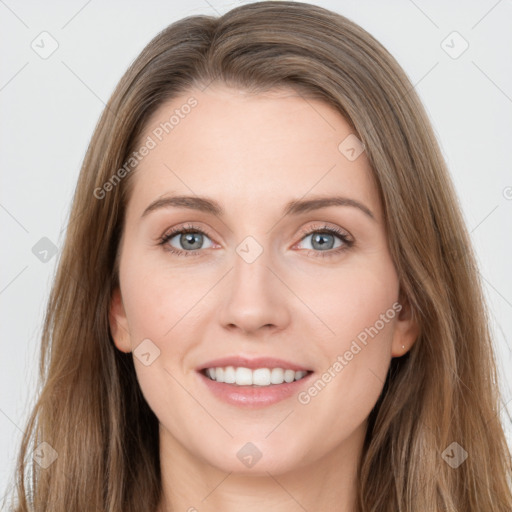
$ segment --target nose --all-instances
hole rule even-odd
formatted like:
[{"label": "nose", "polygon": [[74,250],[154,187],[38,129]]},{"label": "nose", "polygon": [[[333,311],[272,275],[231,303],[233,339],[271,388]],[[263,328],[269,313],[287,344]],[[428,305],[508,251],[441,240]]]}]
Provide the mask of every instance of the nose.
[{"label": "nose", "polygon": [[254,261],[250,264],[237,254],[234,259],[234,267],[227,277],[226,294],[219,311],[220,322],[223,327],[230,330],[239,330],[245,334],[252,334],[271,329],[277,331],[284,329],[290,321],[289,299],[291,294],[277,274],[273,267],[265,251]]}]

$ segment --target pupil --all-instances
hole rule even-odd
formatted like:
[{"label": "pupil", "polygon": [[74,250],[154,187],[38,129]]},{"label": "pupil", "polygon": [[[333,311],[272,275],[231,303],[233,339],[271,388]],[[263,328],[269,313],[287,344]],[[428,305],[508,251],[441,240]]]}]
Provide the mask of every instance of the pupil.
[{"label": "pupil", "polygon": [[194,238],[197,237],[199,238],[199,242],[195,242],[198,247],[192,247],[192,249],[200,248],[201,244],[201,239],[202,235],[198,234],[193,234],[189,233],[184,235],[183,235],[187,243],[191,243],[193,246],[194,242]]},{"label": "pupil", "polygon": [[317,235],[313,237],[313,247],[315,244],[319,244],[319,248],[323,248],[326,244],[329,245],[328,242],[325,241],[325,237],[331,237],[332,239],[332,235],[327,234],[323,233],[325,234],[317,234]]}]

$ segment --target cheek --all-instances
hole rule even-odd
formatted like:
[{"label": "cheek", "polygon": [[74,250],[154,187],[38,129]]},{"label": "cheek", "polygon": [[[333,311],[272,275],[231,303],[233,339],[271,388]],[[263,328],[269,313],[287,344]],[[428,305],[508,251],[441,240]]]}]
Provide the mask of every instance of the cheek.
[{"label": "cheek", "polygon": [[141,337],[152,339],[156,344],[163,343],[164,339],[171,335],[170,331],[185,317],[193,316],[193,306],[198,302],[208,289],[205,280],[196,275],[177,271],[170,272],[168,268],[161,268],[161,263],[152,264],[151,259],[146,257],[138,259],[134,258],[126,260],[121,278],[123,299],[133,341]]},{"label": "cheek", "polygon": [[[373,273],[365,269],[332,280],[325,292],[323,302],[318,304],[321,318],[336,334],[317,337],[317,347],[322,356],[323,364],[315,380],[311,382],[311,386],[297,397],[302,411],[309,417],[314,417],[319,424],[329,425],[342,437],[348,437],[368,416],[382,391],[391,359],[391,345],[396,316],[396,311],[392,307],[398,296],[398,285],[394,278],[393,272],[383,273]],[[327,449],[334,440],[327,439],[322,441]]]},{"label": "cheek", "polygon": [[310,412],[322,417],[325,410],[338,410],[351,411],[352,419],[340,414],[334,421],[343,429],[350,425],[354,426],[363,420],[373,407],[382,389],[390,363],[393,334],[397,314],[395,309],[398,296],[398,280],[392,266],[378,271],[368,266],[352,269],[333,278],[325,290],[322,302],[318,303],[318,310],[322,312],[321,319],[336,333],[326,337],[319,337],[318,344],[324,358],[324,366],[313,386],[308,390],[301,403],[306,403],[310,399],[312,406]]},{"label": "cheek", "polygon": [[124,305],[129,324],[132,343],[134,349],[144,340],[150,339],[152,344],[146,343],[144,352],[149,352],[151,361],[147,366],[138,358],[136,349],[133,356],[137,379],[142,393],[153,412],[168,426],[173,426],[178,421],[172,413],[178,401],[193,406],[189,396],[180,384],[182,380],[175,372],[180,366],[190,338],[179,335],[193,316],[192,306],[199,300],[202,290],[195,291],[179,273],[160,268],[158,262],[153,261],[147,255],[138,257],[134,250],[131,256],[126,258],[120,270]]},{"label": "cheek", "polygon": [[328,279],[318,279],[317,284],[322,287],[309,292],[307,302],[311,309],[329,329],[328,335],[319,337],[326,340],[326,346],[341,350],[359,335],[376,324],[382,338],[387,337],[392,330],[392,326],[390,321],[383,323],[381,315],[387,315],[386,320],[394,318],[393,304],[397,301],[399,288],[397,276],[391,263],[381,262],[377,264],[366,261],[359,265],[351,265],[329,274]]}]

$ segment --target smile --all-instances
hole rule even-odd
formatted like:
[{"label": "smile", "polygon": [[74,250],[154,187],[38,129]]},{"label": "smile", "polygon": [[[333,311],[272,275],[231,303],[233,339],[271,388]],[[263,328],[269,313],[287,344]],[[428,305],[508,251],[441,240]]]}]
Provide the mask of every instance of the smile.
[{"label": "smile", "polygon": [[296,371],[291,369],[275,368],[259,368],[254,370],[244,367],[238,367],[228,366],[226,367],[214,367],[203,370],[203,374],[212,380],[221,383],[232,384],[238,386],[266,386],[279,385],[285,383],[289,383],[300,380],[306,376],[310,372],[306,371]]}]

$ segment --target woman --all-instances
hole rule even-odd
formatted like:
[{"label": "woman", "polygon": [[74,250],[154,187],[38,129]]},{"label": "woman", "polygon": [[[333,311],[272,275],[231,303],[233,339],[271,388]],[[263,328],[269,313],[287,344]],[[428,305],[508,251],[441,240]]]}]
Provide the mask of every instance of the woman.
[{"label": "woman", "polygon": [[[44,326],[41,366],[44,387],[26,429],[18,462],[18,511],[172,511],[297,510],[362,511],[510,511],[510,455],[499,419],[500,403],[486,310],[470,241],[449,176],[423,107],[400,66],[375,39],[348,19],[316,6],[292,2],[261,2],[238,7],[219,18],[193,16],[173,24],[152,40],[122,78],[96,128],[80,174],[68,230]],[[32,480],[27,486],[25,459],[32,453]]]}]

